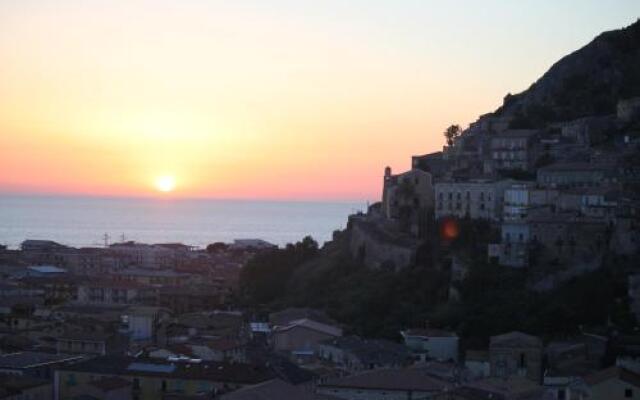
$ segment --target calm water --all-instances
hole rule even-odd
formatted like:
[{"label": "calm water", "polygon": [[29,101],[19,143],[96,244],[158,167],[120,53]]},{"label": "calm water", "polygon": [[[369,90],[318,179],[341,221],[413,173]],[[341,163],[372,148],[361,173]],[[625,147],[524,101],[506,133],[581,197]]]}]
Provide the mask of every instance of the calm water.
[{"label": "calm water", "polygon": [[127,240],[151,243],[166,242],[178,242],[198,246],[204,246],[215,241],[231,241],[237,238],[259,238],[281,245],[298,240],[309,234],[321,243],[330,239],[333,230],[345,227],[349,214],[365,208],[365,203],[204,200],[129,199],[117,198],[21,196],[0,195],[0,243],[16,249],[24,239],[48,239],[72,246],[102,246],[104,233],[110,235],[111,241],[120,241],[123,234]]}]

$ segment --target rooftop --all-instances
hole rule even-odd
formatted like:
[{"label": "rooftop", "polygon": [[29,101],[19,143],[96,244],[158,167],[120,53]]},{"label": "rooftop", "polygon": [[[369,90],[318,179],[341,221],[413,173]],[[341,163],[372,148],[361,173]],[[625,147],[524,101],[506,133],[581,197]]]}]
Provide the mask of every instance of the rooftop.
[{"label": "rooftop", "polygon": [[298,327],[304,328],[317,331],[334,336],[342,336],[342,329],[340,328],[304,318],[304,319],[297,320],[291,321],[288,325],[281,327],[276,327],[274,330],[275,333],[282,332]]},{"label": "rooftop", "polygon": [[95,358],[63,367],[59,370],[121,376],[146,376],[169,377],[176,379],[195,380],[204,380],[220,382],[229,382],[249,384],[262,382],[273,378],[273,373],[265,367],[250,364],[196,361],[190,362],[170,362],[162,360],[137,358],[121,356],[105,356]]},{"label": "rooftop", "polygon": [[50,364],[54,364],[72,361],[76,361],[82,359],[82,356],[59,354],[54,354],[41,352],[27,351],[23,351],[21,352],[9,353],[0,355],[0,368],[27,369]]},{"label": "rooftop", "polygon": [[221,400],[278,400],[285,399],[308,400],[314,400],[329,399],[329,397],[318,394],[312,393],[297,386],[292,385],[281,380],[275,379],[255,385],[245,387],[220,397]]},{"label": "rooftop", "polygon": [[407,391],[438,392],[443,390],[447,387],[447,383],[428,375],[423,371],[415,369],[386,369],[367,372],[362,374],[329,380],[327,383],[319,386],[342,388],[365,389],[375,390],[398,391]]}]

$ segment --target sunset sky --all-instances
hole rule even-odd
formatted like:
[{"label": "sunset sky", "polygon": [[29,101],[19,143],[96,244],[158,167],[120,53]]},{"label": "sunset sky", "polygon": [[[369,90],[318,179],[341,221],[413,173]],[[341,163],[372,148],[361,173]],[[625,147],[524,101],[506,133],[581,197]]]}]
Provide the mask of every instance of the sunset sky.
[{"label": "sunset sky", "polygon": [[0,0],[0,193],[46,193],[136,196],[296,199],[377,199],[384,166],[389,165],[397,171],[409,168],[410,156],[440,149],[444,141],[441,133],[451,122],[465,125],[500,105],[504,94],[524,90],[559,58],[587,43],[601,31],[621,28],[640,18],[640,0],[412,1],[332,0],[314,1],[188,1]]}]

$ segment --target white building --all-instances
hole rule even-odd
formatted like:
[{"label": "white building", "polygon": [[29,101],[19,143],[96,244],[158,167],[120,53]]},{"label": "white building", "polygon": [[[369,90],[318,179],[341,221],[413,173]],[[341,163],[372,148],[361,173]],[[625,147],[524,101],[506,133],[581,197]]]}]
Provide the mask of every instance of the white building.
[{"label": "white building", "polygon": [[502,181],[490,181],[477,180],[473,181],[456,182],[454,181],[448,182],[439,182],[435,184],[436,205],[435,210],[435,214],[437,219],[448,216],[458,217],[459,218],[468,217],[474,219],[478,219],[499,220],[502,215],[502,207],[504,191],[512,182],[508,180]]},{"label": "white building", "polygon": [[457,362],[459,347],[458,348],[459,338],[455,333],[438,329],[411,329],[401,332],[405,344],[415,355],[420,357],[422,361],[428,359],[432,359],[444,361],[452,360]]}]

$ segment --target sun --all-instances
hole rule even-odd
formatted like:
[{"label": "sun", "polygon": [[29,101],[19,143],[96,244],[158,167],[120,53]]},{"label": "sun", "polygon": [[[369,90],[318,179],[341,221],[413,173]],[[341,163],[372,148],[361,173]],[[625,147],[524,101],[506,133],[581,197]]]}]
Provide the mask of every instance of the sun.
[{"label": "sun", "polygon": [[175,188],[176,186],[176,182],[174,177],[172,176],[166,175],[164,176],[160,176],[156,178],[155,182],[155,186],[158,191],[167,193],[168,192],[172,192]]}]

